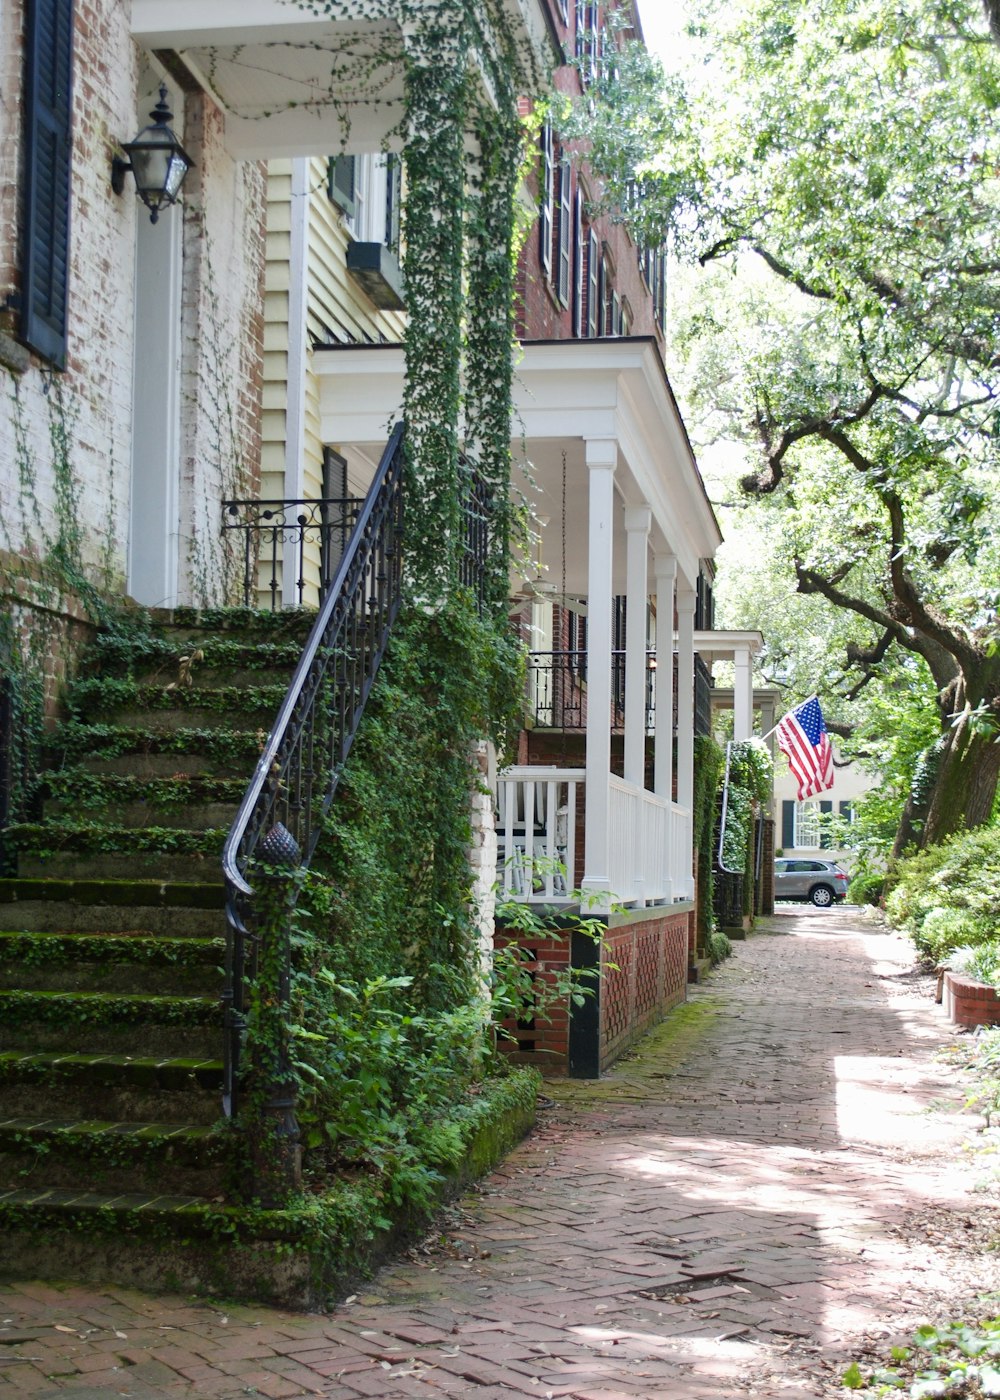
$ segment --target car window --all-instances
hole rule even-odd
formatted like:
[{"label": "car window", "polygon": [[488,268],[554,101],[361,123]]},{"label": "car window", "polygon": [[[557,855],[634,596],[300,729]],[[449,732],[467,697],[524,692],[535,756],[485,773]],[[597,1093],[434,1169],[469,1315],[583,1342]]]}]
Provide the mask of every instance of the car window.
[{"label": "car window", "polygon": [[815,872],[828,872],[829,868],[827,865],[821,862],[814,861],[802,864],[804,869]]}]

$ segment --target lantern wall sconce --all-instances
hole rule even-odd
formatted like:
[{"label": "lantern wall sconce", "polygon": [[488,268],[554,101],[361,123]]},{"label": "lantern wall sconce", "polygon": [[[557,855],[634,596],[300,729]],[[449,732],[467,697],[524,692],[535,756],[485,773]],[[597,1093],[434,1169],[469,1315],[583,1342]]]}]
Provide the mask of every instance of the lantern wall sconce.
[{"label": "lantern wall sconce", "polygon": [[151,222],[155,224],[163,207],[175,203],[187,173],[193,163],[182,147],[169,125],[173,115],[167,106],[167,86],[161,85],[159,102],[150,114],[151,124],[143,129],[132,142],[121,144],[129,160],[116,156],[112,163],[111,185],[116,194],[121,195],[124,190],[126,173],[131,171],[135,179],[137,193],[150,211]]}]

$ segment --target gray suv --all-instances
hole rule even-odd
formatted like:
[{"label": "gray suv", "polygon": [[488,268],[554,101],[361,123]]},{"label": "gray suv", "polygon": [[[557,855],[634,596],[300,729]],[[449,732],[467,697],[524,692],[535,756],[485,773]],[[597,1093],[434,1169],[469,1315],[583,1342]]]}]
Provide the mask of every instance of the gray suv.
[{"label": "gray suv", "polygon": [[811,858],[780,858],[775,860],[775,900],[808,900],[818,907],[825,908],[845,899],[849,880],[847,872],[835,862]]}]

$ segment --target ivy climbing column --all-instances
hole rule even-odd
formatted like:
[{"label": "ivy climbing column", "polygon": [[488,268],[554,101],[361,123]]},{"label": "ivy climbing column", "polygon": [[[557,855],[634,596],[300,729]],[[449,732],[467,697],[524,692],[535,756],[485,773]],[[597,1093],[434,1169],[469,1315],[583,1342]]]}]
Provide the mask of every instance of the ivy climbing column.
[{"label": "ivy climbing column", "polygon": [[464,225],[466,172],[465,133],[468,99],[469,38],[463,0],[439,0],[403,31],[406,50],[406,147],[405,273],[408,310],[404,410],[407,426],[408,488],[406,500],[407,581],[415,599],[433,609],[442,607],[458,581],[459,552],[463,542],[458,446],[461,393]]},{"label": "ivy climbing column", "polygon": [[469,458],[485,482],[492,500],[492,517],[485,594],[494,617],[505,616],[508,593],[508,559],[510,496],[510,414],[513,356],[514,201],[517,183],[520,137],[513,94],[500,93],[501,110],[480,106],[473,129],[478,151],[471,162],[468,210],[468,269],[466,447]]}]

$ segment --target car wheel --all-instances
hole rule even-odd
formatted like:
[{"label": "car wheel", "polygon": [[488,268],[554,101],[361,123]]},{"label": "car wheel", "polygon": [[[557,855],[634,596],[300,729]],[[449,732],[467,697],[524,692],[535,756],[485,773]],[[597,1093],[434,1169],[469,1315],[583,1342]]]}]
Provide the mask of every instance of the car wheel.
[{"label": "car wheel", "polygon": [[818,885],[811,890],[809,898],[814,905],[821,908],[826,908],[832,905],[834,901],[834,893],[827,885]]}]

